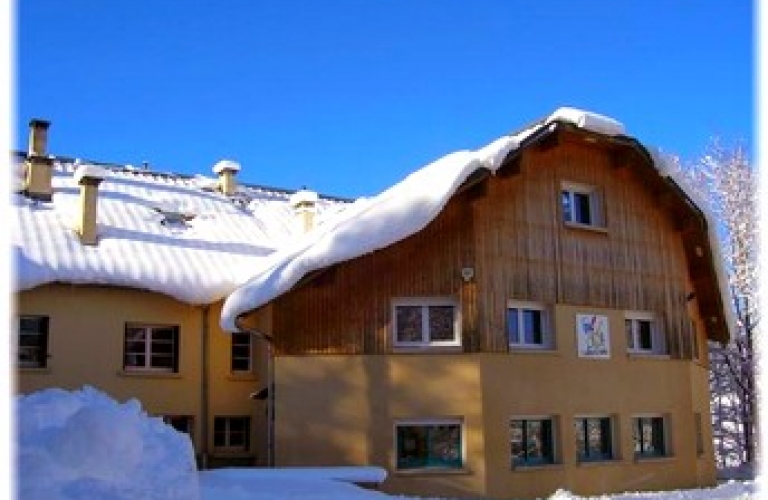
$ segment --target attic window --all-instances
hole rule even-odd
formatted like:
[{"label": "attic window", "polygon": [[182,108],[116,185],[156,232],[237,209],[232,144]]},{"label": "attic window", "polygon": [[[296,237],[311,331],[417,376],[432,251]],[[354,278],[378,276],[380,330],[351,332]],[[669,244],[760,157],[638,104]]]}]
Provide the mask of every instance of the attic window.
[{"label": "attic window", "polygon": [[605,228],[602,206],[602,201],[599,189],[594,186],[571,183],[566,182],[562,184],[561,193],[561,200],[563,219],[566,224],[583,227]]}]

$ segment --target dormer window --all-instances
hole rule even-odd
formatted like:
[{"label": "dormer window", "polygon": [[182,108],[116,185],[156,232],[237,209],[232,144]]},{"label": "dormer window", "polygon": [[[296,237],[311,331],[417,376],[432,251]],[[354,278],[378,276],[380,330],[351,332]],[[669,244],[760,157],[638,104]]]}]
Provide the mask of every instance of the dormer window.
[{"label": "dormer window", "polygon": [[561,195],[561,200],[563,219],[566,224],[591,227],[605,227],[605,223],[602,211],[602,202],[599,190],[594,186],[567,182],[562,184]]}]

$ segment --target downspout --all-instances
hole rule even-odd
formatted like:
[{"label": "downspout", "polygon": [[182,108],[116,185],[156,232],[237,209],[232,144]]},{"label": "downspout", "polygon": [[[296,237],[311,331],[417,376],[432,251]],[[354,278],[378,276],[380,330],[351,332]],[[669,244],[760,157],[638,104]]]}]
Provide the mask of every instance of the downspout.
[{"label": "downspout", "polygon": [[200,382],[201,408],[200,412],[201,426],[201,450],[200,467],[203,471],[208,468],[208,458],[209,438],[208,423],[209,417],[208,413],[209,401],[209,383],[208,385],[209,361],[208,345],[209,339],[209,306],[207,305],[201,307],[201,378]]},{"label": "downspout", "polygon": [[274,425],[275,389],[274,382],[275,378],[274,373],[274,354],[273,339],[272,335],[249,328],[241,326],[239,322],[240,318],[234,320],[237,327],[237,333],[247,333],[258,339],[265,341],[267,345],[267,467],[275,467],[275,444]]}]

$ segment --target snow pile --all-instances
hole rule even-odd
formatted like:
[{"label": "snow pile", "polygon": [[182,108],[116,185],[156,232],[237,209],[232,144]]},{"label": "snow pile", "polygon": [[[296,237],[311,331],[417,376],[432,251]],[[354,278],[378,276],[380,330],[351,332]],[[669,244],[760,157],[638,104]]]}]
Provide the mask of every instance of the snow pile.
[{"label": "snow pile", "polygon": [[137,400],[118,403],[105,394],[91,387],[85,387],[81,390],[69,392],[62,389],[49,389],[16,398],[16,411],[18,454],[17,484],[21,500],[86,500],[106,498],[114,500],[194,500],[200,497],[193,447],[188,437],[163,423],[161,419],[148,417]]},{"label": "snow pile", "polygon": [[669,491],[665,492],[636,492],[586,497],[578,496],[561,489],[551,496],[548,500],[756,500],[758,491],[757,484],[753,482],[739,482],[733,481],[714,488]]}]

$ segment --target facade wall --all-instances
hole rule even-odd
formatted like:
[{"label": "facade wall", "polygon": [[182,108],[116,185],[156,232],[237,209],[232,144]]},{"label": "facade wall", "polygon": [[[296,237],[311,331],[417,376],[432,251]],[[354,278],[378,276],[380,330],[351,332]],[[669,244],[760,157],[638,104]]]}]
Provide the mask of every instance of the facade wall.
[{"label": "facade wall", "polygon": [[[230,369],[231,337],[218,328],[221,303],[206,307],[188,305],[159,294],[126,288],[54,284],[18,293],[16,307],[18,315],[41,315],[49,317],[49,357],[46,368],[19,368],[16,380],[18,394],[25,394],[46,388],[57,387],[73,390],[89,385],[105,392],[119,401],[137,397],[150,415],[192,416],[194,420],[192,439],[199,458],[206,454],[205,462],[211,465],[234,463],[253,463],[262,457],[264,436],[263,405],[250,399],[249,395],[264,385],[263,374],[233,375]],[[123,369],[125,322],[179,326],[179,361],[177,373],[130,372]],[[214,420],[215,416],[246,416],[252,418],[250,451],[246,453],[220,453],[215,449],[213,440]]]},{"label": "facade wall", "polygon": [[[283,465],[376,464],[392,471],[384,489],[399,493],[442,496],[536,497],[549,495],[560,486],[585,495],[609,491],[679,488],[714,484],[703,310],[694,295],[682,226],[656,185],[643,177],[650,167],[637,155],[565,136],[553,145],[529,148],[501,171],[460,191],[424,230],[389,247],[324,270],[273,302],[273,328],[277,349],[277,461]],[[459,471],[396,471],[394,423],[406,419],[462,419],[464,426],[465,466]],[[393,345],[393,299],[445,297],[458,304],[461,344],[450,348],[404,348]],[[556,423],[556,464],[512,468],[510,454],[510,419],[552,416]],[[534,302],[545,310],[555,335],[554,349],[522,350],[509,346],[507,313],[508,301]],[[593,416],[610,417],[615,458],[607,462],[578,463],[573,419]],[[562,188],[571,184],[596,189],[602,228],[563,223]],[[607,359],[580,358],[577,353],[576,314],[600,315],[608,319],[611,351]],[[651,459],[634,458],[633,418],[664,417],[668,456]],[[651,315],[665,346],[663,354],[628,353],[624,315],[633,312]],[[697,451],[695,413],[700,413],[702,452]],[[472,269],[471,279],[462,278],[464,269]]]},{"label": "facade wall", "polygon": [[[279,356],[276,365],[277,465],[377,465],[390,470],[383,490],[394,493],[429,496],[511,498],[547,497],[561,487],[583,495],[632,490],[659,490],[715,484],[710,429],[702,429],[703,454],[697,454],[693,413],[701,411],[706,425],[709,416],[705,365],[663,357],[629,355],[623,332],[623,311],[559,304],[554,315],[558,347],[550,352],[402,354],[349,356],[341,355]],[[463,423],[464,466],[459,471],[398,471],[396,464],[395,422],[459,418]],[[510,422],[514,417],[546,416],[555,418],[556,464],[518,468],[510,463]],[[615,459],[603,462],[581,463],[577,460],[573,420],[576,416],[609,416],[613,423]],[[609,319],[612,345],[610,359],[584,359],[577,356],[575,315],[579,313],[605,314]],[[650,459],[635,459],[632,426],[632,417],[652,414],[666,417],[669,456]]]}]

